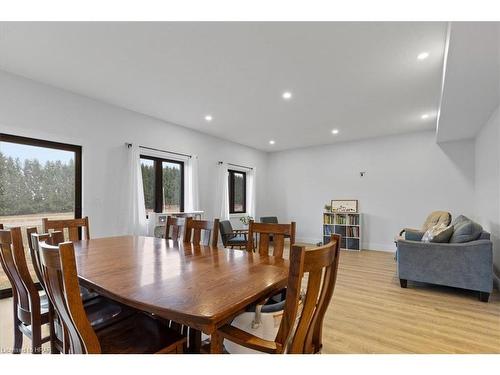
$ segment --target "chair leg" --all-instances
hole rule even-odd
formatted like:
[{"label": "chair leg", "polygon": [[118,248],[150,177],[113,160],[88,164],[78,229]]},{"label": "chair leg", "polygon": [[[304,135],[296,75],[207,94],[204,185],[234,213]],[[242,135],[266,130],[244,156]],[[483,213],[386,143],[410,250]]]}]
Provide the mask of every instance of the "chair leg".
[{"label": "chair leg", "polygon": [[190,327],[189,330],[189,346],[188,351],[191,353],[200,353],[201,347],[201,331],[194,329]]},{"label": "chair leg", "polygon": [[479,292],[479,300],[482,302],[486,302],[486,304],[489,300],[490,293],[484,292]]},{"label": "chair leg", "polygon": [[407,280],[405,279],[400,279],[400,284],[401,288],[407,288]]},{"label": "chair leg", "polygon": [[19,329],[17,323],[19,323],[15,321],[14,333],[14,337],[13,354],[20,354],[22,351],[23,338],[23,334]]},{"label": "chair leg", "polygon": [[41,326],[39,325],[33,324],[32,327],[32,339],[31,337],[32,345],[32,354],[40,354],[42,353],[41,332]]},{"label": "chair leg", "polygon": [[50,342],[50,346],[51,354],[59,354],[59,351],[56,346],[57,340],[57,338],[55,330],[55,312],[52,305],[49,302],[49,324]]}]

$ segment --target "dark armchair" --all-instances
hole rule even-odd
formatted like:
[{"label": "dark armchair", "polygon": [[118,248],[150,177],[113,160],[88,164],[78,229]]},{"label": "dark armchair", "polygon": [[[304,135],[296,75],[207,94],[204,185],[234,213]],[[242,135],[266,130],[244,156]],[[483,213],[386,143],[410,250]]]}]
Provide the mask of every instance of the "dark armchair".
[{"label": "dark armchair", "polygon": [[223,244],[224,247],[228,247],[232,248],[236,247],[241,248],[245,248],[248,241],[247,236],[248,230],[233,230],[232,226],[230,221],[226,220],[219,223],[220,232]]}]

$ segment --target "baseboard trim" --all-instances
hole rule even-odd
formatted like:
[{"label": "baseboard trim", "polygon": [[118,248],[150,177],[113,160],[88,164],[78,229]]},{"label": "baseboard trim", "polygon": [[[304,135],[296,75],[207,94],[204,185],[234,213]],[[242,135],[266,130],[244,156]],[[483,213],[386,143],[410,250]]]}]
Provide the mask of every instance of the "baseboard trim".
[{"label": "baseboard trim", "polygon": [[[365,250],[378,251],[394,253],[396,250],[395,245],[394,243],[386,244],[366,243],[362,243],[362,249]],[[296,238],[296,242],[299,243],[308,244],[312,244],[314,245],[323,240],[319,238],[305,237],[301,237],[303,238]]]}]

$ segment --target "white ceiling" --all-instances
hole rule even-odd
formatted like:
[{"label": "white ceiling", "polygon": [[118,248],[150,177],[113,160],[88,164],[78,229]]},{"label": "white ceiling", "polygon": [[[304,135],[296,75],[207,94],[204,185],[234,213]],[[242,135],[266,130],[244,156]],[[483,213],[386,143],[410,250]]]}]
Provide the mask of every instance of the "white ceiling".
[{"label": "white ceiling", "polygon": [[[446,23],[409,22],[371,23],[331,22],[174,23],[170,22],[144,23],[88,23],[11,23],[1,22],[0,27],[0,68],[39,81],[262,150],[271,151],[429,129],[435,129],[440,93],[446,29]],[[280,95],[287,90],[293,93],[291,101],[284,101]],[[422,50],[431,53],[427,59],[420,61],[416,57]],[[214,117],[209,124],[203,119],[207,113]],[[431,115],[426,121],[420,118],[425,112]],[[330,133],[334,127],[341,132],[335,136]],[[276,144],[268,145],[271,138]]]},{"label": "white ceiling", "polygon": [[473,138],[491,115],[500,102],[500,23],[486,22],[453,22],[451,26],[449,49],[447,61],[443,98],[438,131],[438,141],[448,141],[462,139]]}]

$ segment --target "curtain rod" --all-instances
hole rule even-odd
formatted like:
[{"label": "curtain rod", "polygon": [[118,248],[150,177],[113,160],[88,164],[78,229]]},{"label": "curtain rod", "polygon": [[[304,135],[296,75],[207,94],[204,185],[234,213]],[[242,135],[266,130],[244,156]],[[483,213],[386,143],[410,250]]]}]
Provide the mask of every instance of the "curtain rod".
[{"label": "curtain rod", "polygon": [[[192,155],[175,152],[153,148],[139,145],[139,148],[141,148],[156,151],[168,153],[176,155],[184,156],[190,158],[192,158]],[[132,143],[126,143],[127,148],[128,148],[132,147]]]},{"label": "curtain rod", "polygon": [[[251,167],[235,164],[231,163],[227,163],[227,165],[243,168],[251,170],[253,170],[253,168]],[[223,164],[223,161],[219,161],[218,164]]]}]

